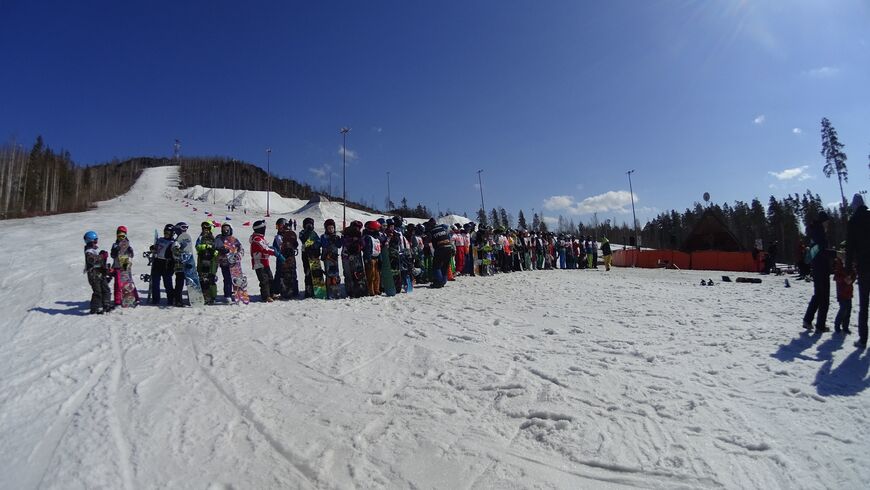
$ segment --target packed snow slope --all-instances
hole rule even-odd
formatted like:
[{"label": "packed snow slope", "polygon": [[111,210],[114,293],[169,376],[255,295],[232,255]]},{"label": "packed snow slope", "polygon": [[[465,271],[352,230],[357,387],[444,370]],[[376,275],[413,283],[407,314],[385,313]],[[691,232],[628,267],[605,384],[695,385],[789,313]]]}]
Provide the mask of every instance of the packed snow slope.
[{"label": "packed snow slope", "polygon": [[[865,488],[870,478],[868,355],[851,347],[851,338],[802,334],[799,321],[811,287],[802,281],[787,289],[773,276],[758,285],[722,283],[711,272],[650,270],[548,271],[459,279],[439,291],[418,287],[410,295],[333,301],[308,300],[197,309],[142,306],[101,316],[84,316],[90,292],[83,274],[82,233],[96,229],[107,249],[116,225],[127,225],[134,245],[141,252],[164,223],[185,220],[196,225],[198,213],[177,200],[173,168],[148,169],[129,193],[89,212],[0,222],[8,248],[0,288],[0,488],[620,488]],[[718,282],[713,288],[696,285],[710,276]],[[236,229],[244,242],[250,229]],[[146,271],[140,256],[137,273]]]}]

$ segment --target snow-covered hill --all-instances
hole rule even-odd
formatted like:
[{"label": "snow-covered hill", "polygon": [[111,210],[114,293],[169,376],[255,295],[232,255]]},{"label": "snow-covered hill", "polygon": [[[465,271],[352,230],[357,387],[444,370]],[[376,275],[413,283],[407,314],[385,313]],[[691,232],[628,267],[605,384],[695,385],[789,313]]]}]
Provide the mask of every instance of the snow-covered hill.
[{"label": "snow-covered hill", "polygon": [[[0,222],[7,247],[0,287],[0,487],[5,488],[619,488],[863,488],[870,479],[868,431],[870,357],[839,337],[802,335],[799,320],[811,288],[804,282],[787,289],[774,276],[757,285],[719,283],[716,287],[696,286],[709,272],[618,269],[611,271],[545,271],[456,280],[440,291],[419,287],[411,295],[332,301],[309,300],[198,309],[143,306],[102,316],[85,316],[90,292],[82,272],[82,233],[96,229],[107,248],[116,225],[125,224],[138,252],[164,224],[185,220],[196,226],[209,209],[202,200],[186,206],[174,186],[175,168],[148,169],[130,192],[89,212]],[[318,217],[340,217],[328,202],[305,211]],[[233,224],[257,218],[235,213]],[[250,229],[237,226],[237,233],[244,242]],[[144,259],[138,257],[137,272],[145,272]]]}]

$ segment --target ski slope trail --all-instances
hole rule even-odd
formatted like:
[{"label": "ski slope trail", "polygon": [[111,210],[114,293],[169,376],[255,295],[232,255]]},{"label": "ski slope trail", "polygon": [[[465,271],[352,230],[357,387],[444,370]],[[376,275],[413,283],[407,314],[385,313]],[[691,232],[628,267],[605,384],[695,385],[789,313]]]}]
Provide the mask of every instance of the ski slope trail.
[{"label": "ski slope trail", "polygon": [[[129,193],[83,213],[0,222],[5,237],[27,246],[22,258],[6,258],[0,288],[0,488],[767,488],[863,488],[870,479],[869,355],[851,349],[851,338],[801,334],[800,317],[812,286],[800,282],[787,289],[774,276],[759,284],[696,285],[711,272],[616,269],[612,271],[545,271],[459,279],[436,291],[421,286],[408,295],[331,301],[307,300],[197,309],[142,306],[99,316],[85,316],[90,291],[83,274],[82,233],[93,228],[108,249],[116,225],[126,225],[136,253],[134,276],[147,271],[141,254],[164,224],[185,220],[195,230],[208,208],[179,199],[175,167],[147,169]],[[237,236],[246,246],[250,230],[239,223],[257,216],[233,216]]]}]

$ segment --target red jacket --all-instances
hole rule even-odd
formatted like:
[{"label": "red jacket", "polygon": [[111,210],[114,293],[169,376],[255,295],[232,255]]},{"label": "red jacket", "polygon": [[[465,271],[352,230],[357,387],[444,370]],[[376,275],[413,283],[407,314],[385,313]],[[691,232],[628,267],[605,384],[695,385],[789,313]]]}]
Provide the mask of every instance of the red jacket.
[{"label": "red jacket", "polygon": [[854,277],[849,273],[848,273],[839,257],[834,260],[834,278],[836,285],[837,300],[850,300],[853,296],[853,287]]},{"label": "red jacket", "polygon": [[269,267],[269,256],[275,256],[275,252],[269,247],[263,235],[255,232],[250,238],[251,250],[252,267],[256,270]]}]

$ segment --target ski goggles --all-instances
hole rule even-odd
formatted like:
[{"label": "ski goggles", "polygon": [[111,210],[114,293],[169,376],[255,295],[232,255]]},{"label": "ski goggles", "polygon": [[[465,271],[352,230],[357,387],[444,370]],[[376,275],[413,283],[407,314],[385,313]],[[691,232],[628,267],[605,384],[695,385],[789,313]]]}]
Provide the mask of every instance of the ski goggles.
[{"label": "ski goggles", "polygon": [[123,232],[119,232],[116,234],[117,238],[126,238],[127,234]]}]

